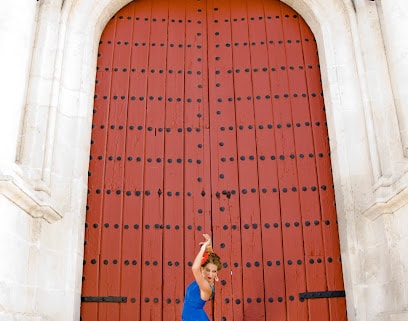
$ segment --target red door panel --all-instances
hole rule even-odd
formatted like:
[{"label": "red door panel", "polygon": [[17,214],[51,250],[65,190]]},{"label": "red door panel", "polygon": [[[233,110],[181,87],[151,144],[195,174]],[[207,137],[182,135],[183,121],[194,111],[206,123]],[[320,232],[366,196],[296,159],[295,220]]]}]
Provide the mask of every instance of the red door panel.
[{"label": "red door panel", "polygon": [[97,66],[89,175],[81,315],[82,321],[123,320],[180,320],[185,287],[192,279],[191,266],[204,232],[211,233],[224,266],[216,290],[215,300],[205,306],[211,319],[224,321],[241,320],[346,321],[346,313],[327,129],[316,42],[310,29],[297,13],[277,0],[170,0],[133,1],[117,13],[106,26],[100,41]]}]

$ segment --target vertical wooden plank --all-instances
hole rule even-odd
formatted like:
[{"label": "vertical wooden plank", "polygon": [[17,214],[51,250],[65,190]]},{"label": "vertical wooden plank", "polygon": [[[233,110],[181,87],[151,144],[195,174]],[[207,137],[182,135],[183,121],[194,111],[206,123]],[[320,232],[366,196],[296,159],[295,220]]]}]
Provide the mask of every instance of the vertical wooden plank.
[{"label": "vertical wooden plank", "polygon": [[286,306],[278,301],[285,296],[285,285],[284,266],[276,262],[283,262],[282,241],[282,235],[280,227],[280,200],[278,191],[279,187],[276,157],[275,135],[271,96],[271,84],[269,78],[270,69],[268,55],[268,40],[266,32],[266,22],[272,18],[266,15],[262,1],[248,3],[249,30],[251,57],[251,66],[254,103],[256,139],[258,159],[260,202],[260,207],[262,226],[262,242],[265,290],[265,313],[266,319],[286,319]]},{"label": "vertical wooden plank", "polygon": [[264,301],[264,289],[262,264],[263,260],[261,240],[259,197],[259,190],[256,143],[253,89],[251,67],[251,46],[248,29],[251,21],[248,15],[246,1],[235,1],[231,7],[231,16],[238,19],[232,26],[233,60],[234,83],[236,98],[237,143],[240,197],[242,254],[244,303],[244,319],[261,320],[265,318]]},{"label": "vertical wooden plank", "polygon": [[[337,220],[333,182],[331,172],[330,149],[329,145],[323,95],[320,79],[320,67],[318,57],[316,42],[310,29],[302,19],[300,23],[301,38],[303,46],[306,72],[311,119],[310,124],[313,130],[314,150],[314,156],[316,160],[317,177],[316,192],[319,196],[321,211],[321,221],[323,236],[324,251],[323,262],[326,267],[326,277],[328,290],[343,290],[344,286],[343,282],[339,243]],[[346,311],[346,302],[345,298],[332,298],[328,300],[331,321],[342,321],[347,320]]]},{"label": "vertical wooden plank", "polygon": [[[291,89],[291,102],[293,113],[293,124],[296,153],[299,184],[299,193],[303,222],[303,230],[305,257],[307,291],[325,291],[327,288],[326,280],[321,275],[325,275],[324,256],[324,248],[322,236],[321,223],[320,201],[316,189],[317,179],[313,137],[310,121],[308,90],[306,80],[300,29],[299,27],[298,16],[291,8],[284,5],[282,7],[282,14],[284,33],[287,50],[287,56],[289,85]],[[309,316],[311,320],[328,320],[328,310],[327,299],[321,299],[317,300],[308,300]]]},{"label": "vertical wooden plank", "polygon": [[243,319],[243,298],[241,252],[241,226],[239,200],[239,191],[236,136],[237,132],[235,115],[234,96],[233,64],[231,30],[231,16],[230,1],[207,1],[208,37],[209,89],[210,122],[211,128],[211,183],[213,196],[212,201],[212,218],[214,242],[218,247],[217,251],[221,258],[225,268],[220,272],[221,286],[217,286],[217,294],[215,302],[215,319],[238,320]]},{"label": "vertical wooden plank", "polygon": [[[205,6],[205,1],[188,0],[186,10],[186,28],[185,73],[185,90],[184,139],[185,145],[184,158],[180,158],[184,165],[184,241],[184,250],[185,256],[184,273],[185,287],[194,279],[191,270],[192,263],[199,248],[199,244],[203,239],[202,233],[211,233],[211,197],[209,155],[210,151],[209,144],[208,93],[206,13]],[[211,302],[206,304],[207,313],[212,317]]]},{"label": "vertical wooden plank", "polygon": [[306,289],[303,244],[303,238],[301,226],[301,212],[298,191],[298,183],[295,152],[294,135],[292,125],[292,108],[290,100],[290,90],[288,76],[287,49],[285,45],[286,41],[284,33],[283,18],[279,2],[264,2],[269,17],[267,26],[269,57],[271,68],[271,83],[276,139],[279,187],[281,210],[283,240],[284,262],[278,262],[285,265],[286,304],[287,308],[287,320],[306,320],[308,314],[307,303],[298,302],[298,294]]},{"label": "vertical wooden plank", "polygon": [[[94,296],[98,295],[99,285],[99,262],[102,221],[103,194],[102,191],[104,176],[106,157],[105,153],[107,137],[107,128],[109,109],[110,81],[114,46],[111,44],[116,32],[115,25],[116,20],[112,20],[105,29],[101,37],[98,54],[93,118],[89,169],[87,215],[86,219],[85,240],[83,277],[82,296]],[[93,303],[81,305],[81,316],[83,320],[96,320],[98,317],[98,304]]]},{"label": "vertical wooden plank", "polygon": [[147,69],[148,77],[146,100],[146,130],[145,135],[146,143],[144,166],[145,166],[144,177],[143,226],[142,263],[142,286],[141,298],[142,302],[141,315],[141,320],[162,320],[162,251],[163,205],[164,137],[164,121],[166,102],[165,90],[166,76],[166,67],[168,15],[168,0],[160,0],[152,3],[151,14],[143,18],[150,20],[150,41],[145,45],[149,47],[149,61]]},{"label": "vertical wooden plank", "polygon": [[163,256],[163,321],[180,320],[184,291],[184,282],[180,282],[180,278],[183,274],[183,266],[182,262],[184,249],[183,244],[183,188],[184,180],[182,163],[177,162],[178,158],[183,158],[184,150],[184,125],[183,120],[184,116],[184,69],[185,31],[186,26],[185,17],[185,1],[181,0],[175,5],[170,5],[169,12],[168,39],[166,89],[165,131],[164,186],[164,223]]},{"label": "vertical wooden plank", "polygon": [[[108,133],[106,151],[108,157],[105,170],[105,175],[103,193],[105,192],[103,210],[103,226],[101,240],[102,244],[101,248],[100,281],[101,286],[99,293],[100,296],[121,296],[121,291],[120,273],[121,271],[121,247],[122,229],[121,231],[123,208],[123,193],[125,145],[125,134],[127,115],[127,90],[129,79],[129,73],[126,72],[122,73],[122,68],[129,68],[129,63],[131,46],[127,43],[128,21],[120,14],[115,16],[116,22],[116,30],[112,68],[111,89],[108,125]],[[113,303],[112,305],[100,304],[99,311],[99,320],[111,320],[119,317],[119,303]]]},{"label": "vertical wooden plank", "polygon": [[122,193],[123,195],[122,230],[121,251],[122,258],[119,262],[120,268],[120,284],[121,288],[120,295],[128,298],[127,303],[119,305],[120,311],[120,319],[126,319],[138,311],[135,304],[135,298],[134,287],[140,286],[139,281],[132,268],[134,266],[129,263],[135,260],[135,253],[128,245],[137,243],[138,239],[136,234],[130,233],[130,227],[137,223],[137,215],[134,220],[129,218],[129,208],[137,207],[137,200],[131,190],[134,186],[131,182],[129,185],[129,179],[133,179],[137,176],[134,174],[135,166],[133,166],[131,153],[134,151],[128,147],[135,144],[133,135],[134,118],[131,112],[131,101],[130,97],[132,93],[129,85],[131,81],[132,75],[131,69],[133,63],[132,58],[133,54],[134,30],[134,21],[135,7],[132,3],[121,9],[118,14],[124,25],[122,34],[120,34],[118,40],[125,46],[126,50],[120,53],[122,60],[120,64],[114,68],[120,69],[116,72],[123,74],[124,82],[128,85],[122,90],[126,91],[126,97],[127,105],[126,111],[121,117],[123,122],[119,125],[125,140],[124,153],[120,160],[124,163],[123,178],[124,180]]},{"label": "vertical wooden plank", "polygon": [[143,2],[138,4],[132,2],[120,12],[132,21],[132,27],[129,31],[131,51],[131,62],[127,72],[130,72],[128,90],[128,123],[126,127],[126,158],[125,162],[124,205],[122,251],[122,263],[121,280],[122,288],[121,295],[127,297],[127,304],[120,304],[121,310],[120,320],[124,320],[132,318],[140,319],[141,307],[140,293],[141,285],[141,272],[142,264],[141,260],[142,242],[142,225],[143,202],[142,193],[144,189],[143,181],[144,173],[144,168],[142,160],[144,156],[146,105],[146,100],[140,97],[146,97],[147,87],[147,73],[143,71],[147,67],[149,48],[142,43],[149,43],[150,27],[149,21],[140,18],[150,15],[150,2]]}]

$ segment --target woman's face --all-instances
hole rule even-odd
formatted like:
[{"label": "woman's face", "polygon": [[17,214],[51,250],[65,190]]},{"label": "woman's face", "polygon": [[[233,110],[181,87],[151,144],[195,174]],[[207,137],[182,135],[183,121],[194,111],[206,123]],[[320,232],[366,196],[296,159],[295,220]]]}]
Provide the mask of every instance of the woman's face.
[{"label": "woman's face", "polygon": [[213,283],[215,278],[217,275],[217,267],[216,265],[212,263],[208,263],[205,267],[202,268],[203,273],[203,277],[210,283]]}]

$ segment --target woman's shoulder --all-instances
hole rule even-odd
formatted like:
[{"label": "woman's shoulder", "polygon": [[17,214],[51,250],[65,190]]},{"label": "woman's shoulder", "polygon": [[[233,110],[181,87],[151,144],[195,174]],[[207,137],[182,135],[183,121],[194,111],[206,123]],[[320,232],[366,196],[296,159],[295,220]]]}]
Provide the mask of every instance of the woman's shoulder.
[{"label": "woman's shoulder", "polygon": [[199,288],[199,285],[196,280],[194,280],[186,287],[189,288]]}]

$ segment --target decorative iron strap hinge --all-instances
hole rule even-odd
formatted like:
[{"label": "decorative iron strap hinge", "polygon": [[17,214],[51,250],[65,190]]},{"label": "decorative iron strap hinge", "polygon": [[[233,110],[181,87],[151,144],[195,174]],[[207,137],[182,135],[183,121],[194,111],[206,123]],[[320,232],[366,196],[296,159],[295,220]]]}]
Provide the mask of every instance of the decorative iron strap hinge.
[{"label": "decorative iron strap hinge", "polygon": [[126,303],[127,301],[127,297],[115,296],[83,296],[85,297],[81,297],[81,302],[100,302],[119,303]]},{"label": "decorative iron strap hinge", "polygon": [[345,297],[345,291],[343,290],[338,290],[334,291],[329,291],[313,292],[309,292],[299,293],[299,299],[302,301],[306,299],[310,299],[327,298],[341,297]]}]

